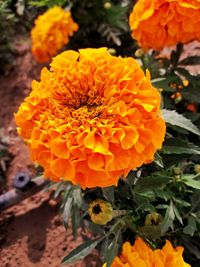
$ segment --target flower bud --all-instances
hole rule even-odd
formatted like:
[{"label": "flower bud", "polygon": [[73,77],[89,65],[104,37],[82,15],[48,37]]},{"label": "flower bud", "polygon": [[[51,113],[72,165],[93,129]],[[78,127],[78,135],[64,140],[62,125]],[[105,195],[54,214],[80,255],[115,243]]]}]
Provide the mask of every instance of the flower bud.
[{"label": "flower bud", "polygon": [[173,168],[173,172],[175,175],[179,175],[183,173],[182,172],[181,168],[177,167],[175,167]]},{"label": "flower bud", "polygon": [[100,199],[96,199],[96,200],[92,202],[89,206],[88,212],[91,218],[92,222],[93,222],[96,224],[104,225],[106,224],[113,219],[113,210],[112,205],[108,202]]},{"label": "flower bud", "polygon": [[108,51],[111,55],[116,55],[116,50],[113,48],[109,48]]},{"label": "flower bud", "polygon": [[161,223],[163,219],[161,214],[154,212],[151,213],[146,216],[145,222],[145,226],[149,226],[156,225],[162,224]]},{"label": "flower bud", "polygon": [[185,79],[183,80],[183,84],[186,88],[189,84],[189,81]]},{"label": "flower bud", "polygon": [[113,5],[109,2],[105,2],[104,5],[105,10],[106,9],[110,9],[112,6]]},{"label": "flower bud", "polygon": [[195,172],[195,173],[199,174],[200,172],[200,164],[196,164],[194,168]]},{"label": "flower bud", "polygon": [[141,48],[137,49],[135,52],[135,56],[139,58],[143,57],[144,55],[144,50]]}]

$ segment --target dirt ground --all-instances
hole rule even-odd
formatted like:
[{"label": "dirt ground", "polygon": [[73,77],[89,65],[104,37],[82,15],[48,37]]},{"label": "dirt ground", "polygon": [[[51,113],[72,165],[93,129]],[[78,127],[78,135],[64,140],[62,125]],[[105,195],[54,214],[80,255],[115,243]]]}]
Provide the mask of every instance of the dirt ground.
[{"label": "dirt ground", "polygon": [[[62,258],[66,255],[82,241],[80,235],[75,242],[72,235],[71,227],[66,231],[62,223],[62,219],[59,213],[59,206],[54,200],[50,199],[48,193],[42,192],[9,209],[0,214],[0,267],[60,267]],[[31,83],[33,79],[39,79],[40,71],[43,66],[36,63],[32,57],[28,41],[20,39],[16,45],[17,49],[17,54],[16,61],[12,70],[6,75],[0,77],[0,128],[4,128],[4,134],[8,139],[9,149],[13,156],[13,159],[8,168],[6,177],[7,189],[11,189],[13,177],[20,171],[27,171],[31,172],[34,168],[29,156],[28,150],[22,140],[17,136],[13,113],[17,111],[18,107],[25,97],[31,91]],[[85,260],[68,266],[81,267],[94,267],[101,266],[97,253],[94,251],[93,255],[88,256]]]}]

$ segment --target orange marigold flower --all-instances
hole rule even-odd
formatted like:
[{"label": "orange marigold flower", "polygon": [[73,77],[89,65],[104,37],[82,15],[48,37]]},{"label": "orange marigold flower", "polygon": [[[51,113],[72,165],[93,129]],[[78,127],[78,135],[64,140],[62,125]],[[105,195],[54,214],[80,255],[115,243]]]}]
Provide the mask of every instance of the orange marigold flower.
[{"label": "orange marigold flower", "polygon": [[199,17],[200,9],[200,0],[139,0],[134,7],[132,12],[130,15],[129,22],[132,33],[133,38],[137,40],[140,46],[147,50],[152,48],[156,50],[160,50],[167,46],[171,46],[180,43],[187,43],[193,40],[200,40],[200,15]]},{"label": "orange marigold flower", "polygon": [[35,25],[31,32],[32,44],[32,52],[35,58],[39,62],[47,62],[54,56],[55,56],[60,49],[69,42],[69,37],[73,35],[75,31],[78,31],[78,26],[73,20],[70,12],[63,9],[61,7],[55,6],[43,14],[38,17],[35,21]]},{"label": "orange marigold flower", "polygon": [[126,177],[129,171],[153,160],[156,150],[161,148],[165,136],[166,126],[160,115],[160,93],[151,85],[149,72],[145,75],[136,61],[132,58],[123,58],[110,55],[106,48],[98,49],[82,49],[78,52],[68,51],[62,53],[53,59],[50,71],[45,68],[41,71],[41,82],[33,81],[31,93],[20,107],[16,117],[16,122],[19,127],[19,132],[29,145],[33,160],[37,162],[44,167],[46,177],[56,180],[62,179],[69,180],[74,184],[80,184],[82,188],[89,188],[98,186],[105,187],[117,184],[120,176]]},{"label": "orange marigold flower", "polygon": [[[165,246],[161,249],[153,250],[140,238],[138,238],[133,246],[128,242],[125,242],[123,245],[121,255],[118,257],[116,257],[111,265],[111,267],[121,267],[125,266],[130,267],[182,267],[191,267],[189,264],[185,263],[183,257],[182,258],[183,248],[181,247],[177,247],[174,249],[169,241],[166,241],[166,242]],[[103,266],[106,267],[106,264]]]}]

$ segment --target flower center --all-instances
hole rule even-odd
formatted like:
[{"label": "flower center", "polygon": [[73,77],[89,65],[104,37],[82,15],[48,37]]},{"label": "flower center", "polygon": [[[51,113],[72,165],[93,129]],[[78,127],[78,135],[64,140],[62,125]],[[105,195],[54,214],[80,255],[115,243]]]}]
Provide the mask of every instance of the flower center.
[{"label": "flower center", "polygon": [[103,97],[97,96],[98,97],[92,96],[81,96],[83,97],[73,99],[73,101],[69,103],[68,102],[68,106],[72,106],[70,108],[71,119],[72,118],[78,121],[81,121],[95,118],[96,117],[102,117],[105,112],[106,108],[105,104],[105,100]]},{"label": "flower center", "polygon": [[63,112],[63,106],[65,107],[64,108],[68,109],[68,113],[69,112],[67,116],[70,121],[75,124],[80,125],[87,120],[100,117],[106,117],[106,108],[107,110],[106,99],[102,96],[100,96],[96,90],[94,88],[89,90],[88,91],[83,88],[77,88],[73,87],[68,84],[64,84],[64,82],[62,83],[60,87],[55,89],[52,94],[54,99],[59,102],[60,106]]},{"label": "flower center", "polygon": [[101,212],[102,212],[101,208],[99,204],[97,204],[93,207],[92,212],[97,215]]}]

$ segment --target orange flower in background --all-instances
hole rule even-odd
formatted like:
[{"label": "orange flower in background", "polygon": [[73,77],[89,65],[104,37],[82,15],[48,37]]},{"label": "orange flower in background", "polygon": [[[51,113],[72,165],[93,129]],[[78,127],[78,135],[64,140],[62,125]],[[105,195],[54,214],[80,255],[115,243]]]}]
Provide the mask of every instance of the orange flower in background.
[{"label": "orange flower in background", "polygon": [[186,105],[186,110],[190,111],[194,113],[198,112],[197,111],[197,106],[193,103],[189,104]]},{"label": "orange flower in background", "polygon": [[150,76],[148,70],[146,77],[137,62],[132,58],[124,58],[111,56],[105,47],[98,49],[82,49],[78,52],[68,51],[62,53],[53,59],[50,71],[45,68],[42,70],[40,82],[33,81],[31,94],[27,97],[16,115],[16,122],[19,127],[19,133],[25,140],[29,146],[33,160],[44,166],[45,176],[57,181],[61,179],[68,180],[75,184],[80,184],[82,188],[101,187],[116,185],[121,176],[126,177],[129,171],[153,160],[156,150],[161,148],[166,129],[165,123],[160,115],[160,95],[150,82]]},{"label": "orange flower in background", "polygon": [[165,47],[175,45],[179,43],[187,43],[194,40],[200,40],[200,0],[139,0],[134,7],[132,12],[130,15],[129,22],[132,33],[132,37],[137,40],[140,46],[147,50],[151,48],[157,50],[163,49]]},{"label": "orange flower in background", "polygon": [[32,44],[32,52],[37,62],[47,62],[54,56],[55,56],[60,49],[69,42],[69,37],[73,35],[75,31],[78,31],[78,26],[73,20],[70,12],[63,9],[61,7],[55,6],[43,14],[38,17],[35,21],[35,25],[31,32]]},{"label": "orange flower in background", "polygon": [[[185,263],[183,258],[182,256],[183,252],[183,248],[181,247],[177,247],[174,249],[169,241],[166,241],[166,242],[165,246],[161,249],[153,250],[140,238],[138,238],[133,246],[128,242],[125,242],[123,245],[121,255],[118,257],[116,257],[111,265],[111,267],[121,267],[125,266],[130,267],[191,267],[189,264]],[[103,267],[107,267],[105,263]]]}]

